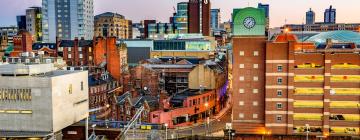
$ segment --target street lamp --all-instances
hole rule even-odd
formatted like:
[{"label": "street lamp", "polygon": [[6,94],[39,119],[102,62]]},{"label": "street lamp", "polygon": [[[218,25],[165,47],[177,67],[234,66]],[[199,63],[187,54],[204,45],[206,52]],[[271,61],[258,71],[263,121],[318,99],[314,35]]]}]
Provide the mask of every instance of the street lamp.
[{"label": "street lamp", "polygon": [[309,124],[305,124],[306,128],[306,140],[310,139],[309,138],[309,128],[310,128]]},{"label": "street lamp", "polygon": [[165,140],[167,140],[168,136],[167,138],[168,132],[167,134],[168,129],[167,131],[168,127],[168,124],[166,123],[164,124],[166,131],[165,136]]},{"label": "street lamp", "polygon": [[208,123],[207,120],[207,116],[208,110],[207,109],[209,105],[206,101],[205,106],[206,107],[205,114],[205,119],[206,123],[205,121],[205,126],[206,132],[205,130],[205,135],[206,137],[208,132],[207,123]]}]

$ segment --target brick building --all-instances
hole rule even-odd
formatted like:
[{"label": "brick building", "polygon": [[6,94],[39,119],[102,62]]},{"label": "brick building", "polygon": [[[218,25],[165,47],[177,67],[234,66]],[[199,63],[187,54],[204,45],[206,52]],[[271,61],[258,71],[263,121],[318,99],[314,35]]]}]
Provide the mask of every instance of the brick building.
[{"label": "brick building", "polygon": [[124,19],[126,18],[122,15],[115,13],[107,12],[95,16],[94,25],[94,32],[95,36],[100,37],[115,37],[119,39],[131,39],[132,37],[132,21],[130,20]]},{"label": "brick building", "polygon": [[[264,17],[263,13],[254,8],[244,8],[239,11],[234,10],[234,21],[240,21],[234,24],[234,35],[232,39],[233,49],[233,84],[233,104],[233,127],[236,131],[237,137],[246,139],[266,137],[266,139],[276,139],[280,137],[286,139],[304,139],[308,131],[310,139],[323,138],[341,138],[339,136],[350,138],[359,135],[360,117],[359,107],[360,97],[360,67],[359,44],[357,40],[351,40],[346,32],[337,32],[337,36],[336,41],[332,41],[333,35],[336,33],[319,35],[315,42],[298,42],[296,36],[286,33],[280,34],[273,40],[267,40],[264,30],[265,26],[260,22]],[[253,18],[258,24],[250,28],[241,21],[245,20],[252,20],[249,17]],[[326,42],[322,42],[325,38]],[[244,27],[249,28],[244,30]]]},{"label": "brick building", "polygon": [[210,36],[210,13],[211,5],[210,0],[189,0],[188,7],[188,32],[191,33],[200,33],[204,35],[205,36]]}]

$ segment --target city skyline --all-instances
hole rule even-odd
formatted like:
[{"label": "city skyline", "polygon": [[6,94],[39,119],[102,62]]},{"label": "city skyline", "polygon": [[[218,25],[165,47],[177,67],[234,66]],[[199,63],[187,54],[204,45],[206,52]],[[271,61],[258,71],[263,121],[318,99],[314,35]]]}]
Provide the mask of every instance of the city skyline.
[{"label": "city skyline", "polygon": [[[221,22],[228,21],[230,18],[233,8],[239,8],[251,6],[252,7],[256,7],[258,3],[265,3],[270,4],[270,27],[279,27],[286,23],[298,24],[305,23],[305,13],[311,7],[316,14],[316,22],[322,22],[324,14],[322,13],[331,5],[337,9],[337,23],[355,23],[360,21],[360,17],[356,17],[353,13],[360,13],[360,9],[355,7],[360,4],[360,1],[356,0],[347,0],[347,2],[333,0],[319,1],[304,0],[298,1],[263,0],[258,0],[256,1],[252,0],[245,1],[229,0],[226,4],[221,0],[212,0],[212,8],[221,8]],[[128,19],[133,20],[135,23],[145,19],[155,19],[162,22],[168,22],[168,20],[174,11],[173,7],[176,7],[176,3],[184,1],[185,0],[157,0],[157,3],[152,2],[154,1],[142,0],[133,1],[127,0],[117,1],[115,0],[95,0],[95,15],[105,12],[115,12],[123,15]],[[0,16],[2,19],[0,22],[0,26],[5,26],[16,25],[16,15],[25,15],[25,9],[32,6],[41,6],[41,0],[18,0],[14,1],[8,0],[1,0],[8,5],[0,8]],[[155,9],[147,7],[158,7]],[[295,4],[297,10],[294,10]],[[11,13],[5,11],[14,11]],[[137,9],[145,9],[140,11]],[[132,7],[139,7],[137,8],[130,8]],[[140,6],[139,3],[143,3]],[[160,4],[160,6],[155,4]],[[117,5],[119,6],[112,6]],[[292,12],[285,12],[290,11]]]}]

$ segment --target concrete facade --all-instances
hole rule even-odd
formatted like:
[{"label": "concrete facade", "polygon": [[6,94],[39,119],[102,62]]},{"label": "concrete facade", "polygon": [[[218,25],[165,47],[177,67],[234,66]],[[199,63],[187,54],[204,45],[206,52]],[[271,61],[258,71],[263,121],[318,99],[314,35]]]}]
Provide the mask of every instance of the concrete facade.
[{"label": "concrete facade", "polygon": [[[37,71],[38,76],[22,75],[15,76],[4,73],[4,70],[10,65],[16,65],[14,64],[9,64],[7,65],[1,65],[0,72],[2,75],[0,79],[0,125],[3,131],[10,131],[51,132],[57,132],[66,127],[80,121],[88,116],[88,90],[87,71],[49,71],[43,72]],[[52,64],[43,64],[47,66]],[[32,66],[37,68],[37,65]],[[18,68],[13,68],[14,70]]]}]

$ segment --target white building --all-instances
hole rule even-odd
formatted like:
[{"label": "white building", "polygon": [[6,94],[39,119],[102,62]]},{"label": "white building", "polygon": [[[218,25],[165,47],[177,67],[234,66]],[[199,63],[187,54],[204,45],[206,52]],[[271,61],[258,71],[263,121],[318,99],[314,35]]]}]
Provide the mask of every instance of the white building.
[{"label": "white building", "polygon": [[11,137],[15,137],[12,135],[25,136],[33,134],[37,136],[45,135],[53,135],[64,128],[82,120],[88,116],[88,71],[63,71],[55,70],[54,64],[51,63],[47,64],[31,64],[27,65],[23,64],[6,64],[0,65],[0,136]]},{"label": "white building", "polygon": [[76,37],[80,38],[84,38],[85,40],[89,40],[93,39],[94,31],[94,15],[93,0],[42,0],[42,9],[43,17],[42,21],[43,27],[43,41],[47,43],[56,43],[56,37],[66,40],[72,40]]}]

